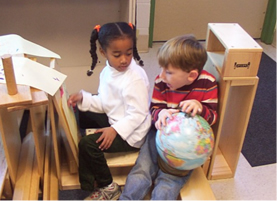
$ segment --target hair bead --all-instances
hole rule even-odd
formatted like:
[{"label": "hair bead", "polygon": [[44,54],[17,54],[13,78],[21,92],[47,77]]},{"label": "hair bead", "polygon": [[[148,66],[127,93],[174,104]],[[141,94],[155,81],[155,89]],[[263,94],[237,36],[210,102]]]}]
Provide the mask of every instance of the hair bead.
[{"label": "hair bead", "polygon": [[132,23],[128,23],[131,28],[134,29],[134,28]]},{"label": "hair bead", "polygon": [[93,28],[96,30],[97,30],[98,34],[101,27],[100,25],[97,25]]}]

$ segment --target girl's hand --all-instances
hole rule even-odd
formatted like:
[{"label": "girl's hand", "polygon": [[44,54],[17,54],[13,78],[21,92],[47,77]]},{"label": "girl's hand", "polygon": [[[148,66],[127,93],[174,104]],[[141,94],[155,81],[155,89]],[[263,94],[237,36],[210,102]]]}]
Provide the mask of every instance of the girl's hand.
[{"label": "girl's hand", "polygon": [[164,126],[166,126],[166,119],[169,118],[171,119],[172,118],[172,114],[175,113],[179,112],[179,110],[177,109],[164,109],[160,111],[158,116],[159,116],[158,120],[155,123],[155,127],[159,130]]},{"label": "girl's hand", "polygon": [[102,132],[102,134],[98,139],[96,142],[96,143],[100,143],[101,142],[101,144],[100,144],[99,149],[104,150],[109,148],[112,144],[117,134],[116,130],[112,127],[107,127],[99,129],[98,129],[94,132],[97,133]]},{"label": "girl's hand", "polygon": [[201,103],[197,100],[186,100],[181,102],[180,102],[179,106],[181,107],[181,111],[186,113],[190,113],[192,115],[190,116],[195,116],[197,114],[201,114],[203,107]]},{"label": "girl's hand", "polygon": [[83,98],[83,96],[81,92],[80,92],[78,93],[77,93],[70,95],[67,101],[68,106],[71,107],[69,106],[75,107],[78,102],[82,102]]}]

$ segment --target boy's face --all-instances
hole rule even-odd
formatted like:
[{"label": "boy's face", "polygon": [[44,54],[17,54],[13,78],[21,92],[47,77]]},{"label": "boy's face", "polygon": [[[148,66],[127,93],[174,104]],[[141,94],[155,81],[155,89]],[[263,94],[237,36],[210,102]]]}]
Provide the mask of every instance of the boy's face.
[{"label": "boy's face", "polygon": [[189,72],[190,73],[184,71],[179,68],[174,67],[170,64],[169,64],[167,69],[163,67],[161,69],[160,77],[167,85],[171,90],[175,90],[185,85],[189,85],[190,84],[196,79],[198,75],[198,71],[197,70],[193,70]]},{"label": "boy's face", "polygon": [[124,39],[118,39],[111,41],[105,52],[102,48],[100,50],[103,55],[105,56],[108,61],[110,66],[121,72],[126,71],[131,62],[131,61],[133,57],[133,42],[131,39],[127,38],[122,38]]}]

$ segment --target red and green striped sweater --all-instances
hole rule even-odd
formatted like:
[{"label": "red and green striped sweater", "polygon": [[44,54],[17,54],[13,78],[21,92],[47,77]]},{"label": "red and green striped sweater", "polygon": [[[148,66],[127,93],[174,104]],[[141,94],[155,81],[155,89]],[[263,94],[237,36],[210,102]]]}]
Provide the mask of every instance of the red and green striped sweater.
[{"label": "red and green striped sweater", "polygon": [[156,77],[155,82],[150,109],[152,116],[153,123],[158,120],[158,114],[162,109],[177,108],[180,102],[185,100],[196,99],[202,104],[203,108],[201,115],[211,126],[216,122],[217,116],[218,93],[218,89],[216,80],[214,76],[203,69],[200,74],[196,80],[192,84],[184,86],[176,90],[170,90],[168,86],[161,80],[159,76]]}]

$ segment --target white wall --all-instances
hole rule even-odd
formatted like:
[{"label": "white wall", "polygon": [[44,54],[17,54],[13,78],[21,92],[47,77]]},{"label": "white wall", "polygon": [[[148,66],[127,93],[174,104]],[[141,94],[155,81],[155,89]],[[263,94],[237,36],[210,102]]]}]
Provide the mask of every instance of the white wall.
[{"label": "white wall", "polygon": [[260,38],[262,28],[264,20],[268,0],[169,0],[156,0],[154,22],[153,41],[165,41],[175,36],[188,33],[192,33],[199,39],[206,39],[207,29],[207,23],[239,23],[253,38]]},{"label": "white wall", "polygon": [[[138,38],[138,49],[143,52],[148,52],[149,25],[150,7],[150,0],[0,0],[0,35],[10,34],[12,33],[17,34],[28,40],[50,49],[60,55],[62,59],[57,61],[61,72],[67,75],[66,83],[69,93],[72,93],[84,89],[93,93],[97,93],[99,78],[99,74],[104,65],[104,59],[100,56],[100,62],[95,69],[94,73],[91,77],[87,77],[86,72],[90,67],[91,61],[89,50],[89,40],[92,29],[97,24],[102,24],[115,21],[130,21],[134,23],[136,11],[137,26],[139,35]],[[207,26],[207,22],[238,22],[252,37],[258,37],[261,31],[262,26],[267,3],[267,0],[234,0],[230,1],[216,0],[156,0],[156,4],[154,28],[154,41],[164,41],[174,36],[188,32],[193,33],[203,39],[206,37]]]},{"label": "white wall", "polygon": [[[93,75],[87,78],[86,71],[90,68],[91,62],[91,58],[89,53],[90,45],[89,41],[91,32],[96,24],[103,24],[108,22],[121,21],[129,21],[129,0],[0,0],[0,35],[11,34],[17,34],[30,41],[38,44],[53,51],[61,56],[61,59],[57,61],[61,72],[67,75],[66,83],[69,93],[84,89],[96,93],[98,88],[99,74],[104,64],[104,60],[100,56],[100,63],[96,68]],[[42,63],[48,65],[48,61],[42,60]]]},{"label": "white wall", "polygon": [[138,32],[138,50],[141,52],[148,52],[149,34],[150,13],[150,0],[137,0],[136,9],[136,24]]}]

